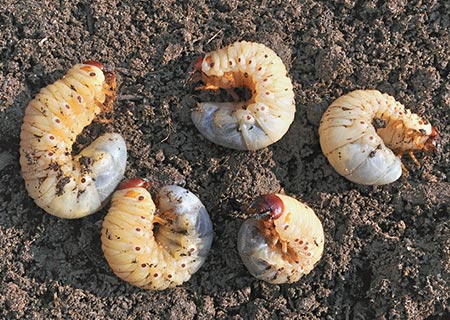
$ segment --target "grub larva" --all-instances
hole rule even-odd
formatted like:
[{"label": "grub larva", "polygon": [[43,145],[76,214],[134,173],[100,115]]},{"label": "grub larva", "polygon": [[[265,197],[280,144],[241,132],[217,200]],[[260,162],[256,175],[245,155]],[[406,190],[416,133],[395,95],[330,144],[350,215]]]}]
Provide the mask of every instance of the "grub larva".
[{"label": "grub larva", "polygon": [[72,147],[78,134],[101,113],[110,111],[115,94],[115,73],[106,69],[100,62],[90,61],[83,64],[77,64],[71,68],[63,78],[43,88],[27,106],[21,131],[20,154],[20,162],[26,189],[37,205],[52,215],[67,219],[79,218],[93,213],[100,209],[122,178],[125,170],[127,153],[125,141],[119,134],[109,133],[102,135],[77,155],[72,155]]},{"label": "grub larva", "polygon": [[417,150],[436,151],[438,132],[431,124],[417,115],[412,113],[392,97],[375,90],[356,90],[335,100],[324,113],[319,127],[320,144],[323,152],[334,169],[350,181],[361,184],[370,185],[381,185],[390,183],[396,180],[401,176],[402,170],[401,156],[407,151],[414,161],[418,163],[412,152]]},{"label": "grub larva", "polygon": [[147,190],[149,186],[147,182],[139,178],[135,178],[122,183],[112,197],[110,209],[103,222],[101,239],[103,252],[110,267],[118,277],[138,287],[153,290],[161,290],[179,285],[189,280],[191,276],[202,266],[210,249],[213,237],[212,222],[203,204],[193,193],[179,186],[165,186],[159,190],[154,203],[150,194]]},{"label": "grub larva", "polygon": [[302,276],[310,273],[322,255],[324,247],[324,231],[320,221],[311,208],[289,196],[277,194],[269,194],[258,197],[250,206],[248,211],[252,216],[242,224],[238,236],[238,250],[243,262],[251,274],[257,278],[274,284],[291,283],[298,281]]},{"label": "grub larva", "polygon": [[287,131],[293,121],[296,108],[294,99],[293,86],[282,61],[273,51],[262,44],[251,42],[241,41],[216,51],[208,53],[196,62],[194,75],[205,84],[197,89],[230,89],[242,87],[248,88],[251,93],[251,98],[246,101],[221,103],[211,102],[199,103],[197,107],[192,113],[192,121],[198,129],[206,138],[215,143],[226,147],[241,150],[255,150],[263,148],[281,139]]}]

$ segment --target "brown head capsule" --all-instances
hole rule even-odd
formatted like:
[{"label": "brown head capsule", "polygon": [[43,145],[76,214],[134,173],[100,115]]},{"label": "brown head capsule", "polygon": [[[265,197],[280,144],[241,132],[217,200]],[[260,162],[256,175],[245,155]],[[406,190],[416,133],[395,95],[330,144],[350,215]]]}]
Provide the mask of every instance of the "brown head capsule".
[{"label": "brown head capsule", "polygon": [[324,244],[324,234],[321,222],[311,208],[291,197],[278,194],[268,194],[257,198],[249,208],[249,212],[255,219],[247,219],[241,226],[238,237],[238,250],[242,260],[251,274],[257,278],[272,283],[291,283],[299,280],[301,276],[309,273],[322,256]]},{"label": "brown head capsule", "polygon": [[120,190],[132,188],[141,188],[148,189],[152,184],[149,180],[140,178],[138,177],[134,177],[136,178],[132,178],[122,181],[117,188],[117,190]]},{"label": "brown head capsule", "polygon": [[273,219],[278,219],[282,214],[284,210],[284,205],[281,199],[275,194],[267,194],[257,198],[249,207],[248,212],[254,215],[253,218],[262,218],[269,217]]},{"label": "brown head capsule", "polygon": [[89,61],[85,61],[84,64],[94,66],[100,69],[101,70],[105,69],[104,68],[104,65],[100,62],[93,60],[87,60]]},{"label": "brown head capsule", "polygon": [[431,131],[431,132],[428,137],[428,140],[425,142],[424,147],[424,151],[428,152],[432,152],[436,154],[439,151],[440,147],[440,142],[439,144],[440,137],[439,133],[436,128],[437,127],[432,126]]},{"label": "brown head capsule", "polygon": [[193,70],[192,72],[194,73],[200,71],[201,71],[201,67],[203,62],[204,57],[202,56],[201,56],[197,58],[194,63]]}]

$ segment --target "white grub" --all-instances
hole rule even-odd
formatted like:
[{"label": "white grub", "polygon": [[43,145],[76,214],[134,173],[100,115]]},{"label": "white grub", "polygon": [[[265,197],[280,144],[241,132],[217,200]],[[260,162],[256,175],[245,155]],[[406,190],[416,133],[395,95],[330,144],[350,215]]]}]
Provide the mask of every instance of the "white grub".
[{"label": "white grub", "polygon": [[412,152],[419,150],[436,150],[436,141],[438,134],[435,128],[428,122],[417,115],[412,113],[392,97],[375,90],[356,90],[335,100],[324,113],[320,125],[319,131],[321,148],[333,168],[340,174],[352,182],[367,185],[381,185],[390,183],[396,180],[401,176],[402,170],[401,155],[407,151],[418,164]]},{"label": "white grub", "polygon": [[257,198],[249,208],[249,213],[253,215],[243,223],[238,233],[238,250],[243,262],[251,274],[257,278],[273,284],[292,283],[298,281],[302,276],[310,273],[322,256],[324,245],[324,231],[320,221],[311,208],[291,197],[278,194],[268,194]]},{"label": "white grub", "polygon": [[281,59],[273,51],[262,44],[251,42],[241,41],[227,47],[207,54],[199,60],[196,71],[201,72],[200,79],[205,85],[197,88],[214,90],[246,87],[251,93],[251,98],[247,101],[221,103],[211,102],[199,103],[197,107],[192,113],[192,119],[196,127],[206,138],[215,143],[229,148],[241,150],[258,150],[276,142],[284,136],[293,121],[296,110],[292,82],[287,75],[287,71]]},{"label": "white grub", "polygon": [[20,162],[26,189],[37,205],[52,215],[69,219],[79,218],[93,213],[100,209],[122,178],[125,170],[127,153],[125,141],[119,134],[109,133],[102,135],[76,156],[72,156],[72,146],[78,134],[95,119],[98,114],[111,106],[115,91],[115,75],[110,72],[104,73],[102,63],[91,61],[84,64],[78,64],[71,68],[63,78],[42,89],[26,108],[21,132],[20,155]]},{"label": "white grub", "polygon": [[143,289],[156,290],[162,290],[179,285],[189,280],[191,276],[202,266],[211,247],[213,236],[212,222],[203,204],[193,193],[179,186],[166,186],[160,189],[156,197],[156,205],[142,180],[137,178],[121,187],[113,194],[109,211],[103,223],[101,240],[103,252],[108,263],[115,274],[123,280]]}]

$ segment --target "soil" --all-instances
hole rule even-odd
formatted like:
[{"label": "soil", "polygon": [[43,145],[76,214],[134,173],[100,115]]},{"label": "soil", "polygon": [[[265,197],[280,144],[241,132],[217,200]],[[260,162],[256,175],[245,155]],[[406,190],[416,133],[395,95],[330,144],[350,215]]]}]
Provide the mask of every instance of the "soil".
[{"label": "soil", "polygon": [[[450,3],[446,1],[301,1],[239,1],[233,0],[203,1],[24,1],[0,0],[0,318],[9,319],[405,319],[450,319],[450,230],[449,221],[450,187],[450,108],[449,54],[450,50]],[[120,80],[119,96],[115,103],[114,122],[107,124],[94,123],[79,136],[77,148],[81,149],[104,131],[120,132],[126,140],[129,150],[126,177],[142,176],[166,184],[177,184],[188,188],[200,197],[210,213],[216,231],[213,246],[205,265],[184,285],[160,292],[149,292],[129,286],[114,275],[103,257],[100,241],[101,224],[107,208],[91,216],[73,221],[55,218],[36,206],[25,190],[19,163],[20,130],[26,105],[42,87],[57,80],[75,63],[93,58],[116,68]],[[190,111],[205,95],[194,90],[194,85],[185,83],[189,68],[198,56],[238,40],[262,42],[279,54],[287,66],[294,85],[297,109],[295,121],[281,141],[260,151],[242,152],[223,148],[205,140],[190,121]],[[362,186],[349,182],[334,171],[320,150],[317,127],[325,109],[336,97],[358,88],[374,88],[392,95],[414,112],[429,120],[441,133],[441,147],[437,156],[417,154],[421,167],[416,167],[406,155],[403,162],[410,169],[398,181],[382,187]],[[282,191],[309,204],[323,222],[326,235],[325,251],[316,268],[297,283],[289,285],[271,285],[253,278],[242,264],[236,249],[237,232],[245,216],[243,209],[257,195]]]}]

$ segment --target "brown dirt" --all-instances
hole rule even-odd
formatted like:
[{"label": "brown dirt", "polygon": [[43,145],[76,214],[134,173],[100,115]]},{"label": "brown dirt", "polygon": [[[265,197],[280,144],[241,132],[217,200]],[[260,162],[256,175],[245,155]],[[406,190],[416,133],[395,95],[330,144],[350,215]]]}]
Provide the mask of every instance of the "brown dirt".
[{"label": "brown dirt", "polygon": [[[166,0],[152,2],[124,1],[23,1],[3,0],[0,9],[0,319],[38,319],[61,318],[88,319],[450,319],[449,145],[450,111],[449,53],[450,49],[450,4],[446,1],[356,1],[348,0],[329,2],[307,1],[295,5],[287,1],[242,2],[233,0],[179,2]],[[116,67],[120,76],[120,96],[115,105],[115,122],[108,125],[93,124],[79,139],[80,148],[105,129],[123,133],[130,149],[126,176],[145,176],[162,182],[182,185],[199,195],[211,214],[215,230],[215,241],[206,263],[189,282],[177,288],[160,292],[148,292],[131,287],[114,276],[103,258],[99,236],[104,210],[89,217],[74,221],[61,220],[44,213],[27,195],[20,173],[18,149],[20,128],[25,107],[40,88],[60,77],[72,64],[89,59],[97,59]],[[272,47],[286,62],[295,87],[297,110],[296,119],[286,136],[276,144],[258,152],[240,152],[219,147],[205,140],[190,122],[190,110],[200,96],[184,83],[190,64],[201,54],[237,40],[258,41]],[[321,152],[317,132],[321,115],[329,103],[340,95],[356,88],[375,88],[391,94],[415,112],[430,120],[442,132],[441,151],[436,157],[419,157],[424,166],[416,169],[410,160],[404,159],[412,171],[390,185],[378,187],[356,186],[335,173]],[[257,195],[281,191],[301,199],[313,207],[323,222],[326,234],[326,248],[322,259],[314,271],[293,285],[270,285],[252,278],[241,263],[236,247],[237,230],[242,222],[241,208]]]}]

